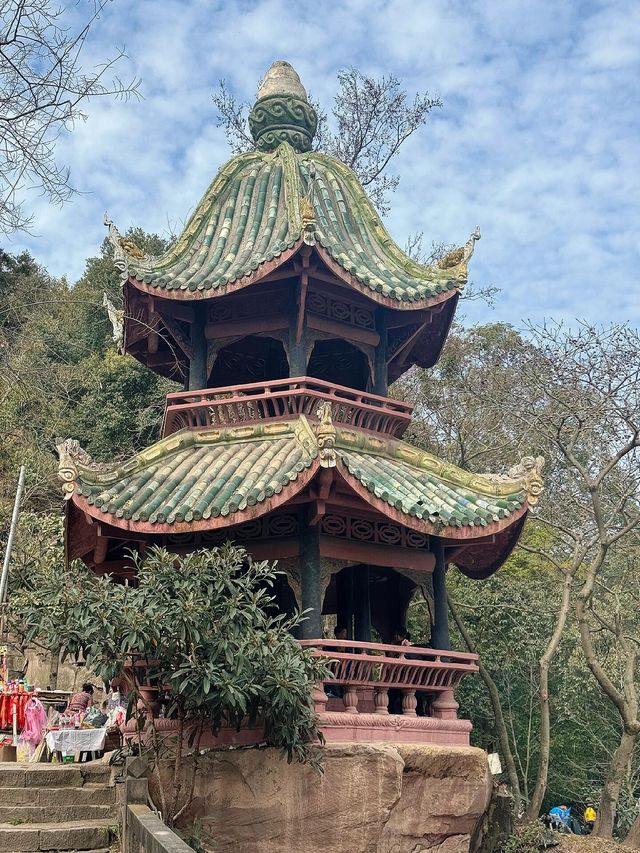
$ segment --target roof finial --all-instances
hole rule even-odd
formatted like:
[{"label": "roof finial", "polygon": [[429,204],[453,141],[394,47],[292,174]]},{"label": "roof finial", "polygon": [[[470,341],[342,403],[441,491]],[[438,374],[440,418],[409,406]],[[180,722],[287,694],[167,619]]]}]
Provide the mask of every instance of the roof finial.
[{"label": "roof finial", "polygon": [[309,102],[304,88],[297,73],[289,63],[279,59],[271,65],[261,82],[257,94],[257,100],[253,107],[249,116],[249,123],[252,135],[259,150],[266,151],[274,150],[280,143],[287,142],[300,152],[309,150],[317,125],[317,114]]}]

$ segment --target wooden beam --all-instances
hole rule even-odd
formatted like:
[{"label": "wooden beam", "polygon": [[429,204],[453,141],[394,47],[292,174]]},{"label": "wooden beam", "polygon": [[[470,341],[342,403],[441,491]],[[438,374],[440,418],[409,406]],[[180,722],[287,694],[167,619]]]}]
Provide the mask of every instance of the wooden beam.
[{"label": "wooden beam", "polygon": [[312,501],[309,512],[309,524],[313,526],[317,525],[326,512],[326,504],[334,482],[334,469],[322,469],[317,480],[317,491],[312,484],[310,491],[315,495],[315,501]]},{"label": "wooden beam", "polygon": [[194,307],[181,301],[173,300],[167,300],[153,296],[149,298],[150,311],[160,314],[163,318],[165,316],[191,323],[194,319]]},{"label": "wooden beam", "polygon": [[410,350],[416,339],[423,333],[430,321],[431,320],[422,324],[415,330],[387,360],[387,365],[391,364],[395,360],[400,359],[401,355]]},{"label": "wooden beam", "polygon": [[281,268],[267,275],[260,279],[260,284],[296,277],[296,269],[289,267],[285,268]]},{"label": "wooden beam", "polygon": [[300,344],[302,338],[304,325],[306,298],[309,281],[308,269],[309,263],[309,253],[303,253],[303,264],[305,268],[301,273],[300,278],[300,284],[298,294],[298,308],[296,328],[296,344]]},{"label": "wooden beam", "polygon": [[380,340],[380,335],[374,331],[343,323],[310,313],[307,318],[307,327],[324,332],[339,338],[343,338],[347,340],[354,340],[373,347],[377,346]]},{"label": "wooden beam", "polygon": [[162,350],[154,354],[150,354],[146,360],[146,365],[149,367],[157,367],[179,363],[179,361],[173,353]]},{"label": "wooden beam", "polygon": [[389,568],[406,568],[428,573],[432,572],[435,564],[435,557],[430,551],[419,549],[411,549],[398,546],[390,546],[377,543],[363,542],[320,534],[320,556],[338,559],[351,560],[355,563],[361,563]]},{"label": "wooden beam", "polygon": [[159,344],[159,337],[158,333],[155,329],[149,331],[147,342],[147,348],[149,354],[155,354],[158,352]]},{"label": "wooden beam", "polygon": [[262,332],[283,330],[289,327],[288,319],[284,316],[264,317],[259,316],[255,319],[241,320],[230,322],[211,324],[205,325],[205,337],[209,340],[219,340],[227,338],[242,337]]},{"label": "wooden beam", "polygon": [[160,312],[158,315],[166,329],[185,355],[190,360],[193,356],[193,349],[190,341],[176,322],[175,318]]},{"label": "wooden beam", "polygon": [[96,543],[93,560],[95,564],[102,564],[105,560],[109,545],[109,538],[99,536]]},{"label": "wooden beam", "polygon": [[386,326],[388,330],[400,328],[417,323],[421,323],[429,322],[432,315],[432,309],[424,309],[417,311],[406,311],[400,312],[396,310],[387,312],[386,317]]}]

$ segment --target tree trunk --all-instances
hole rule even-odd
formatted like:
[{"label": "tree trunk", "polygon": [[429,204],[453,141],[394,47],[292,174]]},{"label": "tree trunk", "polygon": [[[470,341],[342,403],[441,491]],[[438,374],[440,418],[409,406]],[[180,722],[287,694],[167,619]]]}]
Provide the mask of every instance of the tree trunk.
[{"label": "tree trunk", "polygon": [[[519,816],[522,800],[519,779],[509,739],[508,732],[501,705],[499,692],[495,683],[483,664],[479,660],[479,673],[488,691],[494,715],[494,727],[499,740],[501,754],[504,760],[512,791],[515,816]],[[473,642],[454,603],[448,598],[449,609],[464,641],[470,652],[476,653]]]},{"label": "tree trunk", "polygon": [[183,752],[184,722],[184,710],[178,707],[178,723],[177,732],[176,755],[173,774],[173,789],[169,813],[165,817],[165,821],[170,828],[173,827],[182,785],[181,776]]},{"label": "tree trunk", "polygon": [[548,680],[550,665],[558,649],[569,611],[571,588],[573,577],[571,573],[567,573],[564,577],[561,602],[554,631],[539,662],[539,688],[540,710],[539,753],[538,771],[535,788],[525,814],[525,821],[535,821],[538,817],[546,791],[548,778],[550,743],[550,728],[549,685]]},{"label": "tree trunk", "polygon": [[56,690],[58,685],[58,678],[61,650],[59,647],[51,651],[50,660],[49,689]]},{"label": "tree trunk", "polygon": [[618,802],[623,781],[635,746],[636,735],[623,731],[619,744],[615,752],[610,765],[601,796],[597,819],[592,833],[593,837],[612,838],[616,815]]},{"label": "tree trunk", "polygon": [[624,840],[624,844],[629,847],[635,848],[640,850],[640,812],[629,830],[628,834]]}]

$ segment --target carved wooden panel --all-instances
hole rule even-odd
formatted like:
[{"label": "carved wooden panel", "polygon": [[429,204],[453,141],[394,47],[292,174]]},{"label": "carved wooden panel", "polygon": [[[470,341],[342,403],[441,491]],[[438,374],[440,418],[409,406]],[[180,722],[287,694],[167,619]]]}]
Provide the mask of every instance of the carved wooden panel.
[{"label": "carved wooden panel", "polygon": [[374,521],[347,514],[326,514],[321,521],[321,532],[331,536],[384,545],[390,545],[418,549],[425,549],[428,545],[428,535],[384,521]]},{"label": "carved wooden panel", "polygon": [[344,299],[337,298],[331,295],[321,293],[315,290],[311,290],[307,297],[306,307],[309,312],[339,322],[367,329],[375,329],[375,321],[373,311]]}]

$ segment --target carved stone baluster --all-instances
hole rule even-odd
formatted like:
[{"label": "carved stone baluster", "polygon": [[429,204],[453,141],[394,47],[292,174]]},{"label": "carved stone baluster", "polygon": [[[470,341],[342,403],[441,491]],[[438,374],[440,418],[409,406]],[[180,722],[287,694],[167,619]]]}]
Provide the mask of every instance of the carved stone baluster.
[{"label": "carved stone baluster", "polygon": [[415,690],[403,690],[402,699],[402,714],[408,716],[417,716],[416,710],[417,706],[417,701],[415,693]]},{"label": "carved stone baluster", "polygon": [[389,715],[388,706],[389,701],[388,696],[388,688],[376,688],[374,698],[375,709],[374,713],[380,715]]},{"label": "carved stone baluster", "polygon": [[314,704],[314,709],[317,714],[321,715],[325,712],[328,699],[324,689],[324,685],[320,682],[314,686],[312,693],[312,697]]},{"label": "carved stone baluster", "polygon": [[442,690],[432,704],[432,713],[435,718],[452,720],[457,719],[457,711],[459,706],[454,697],[453,690]]},{"label": "carved stone baluster", "polygon": [[358,713],[358,698],[357,689],[352,685],[346,685],[344,689],[343,701],[345,708],[345,712],[350,713]]}]

